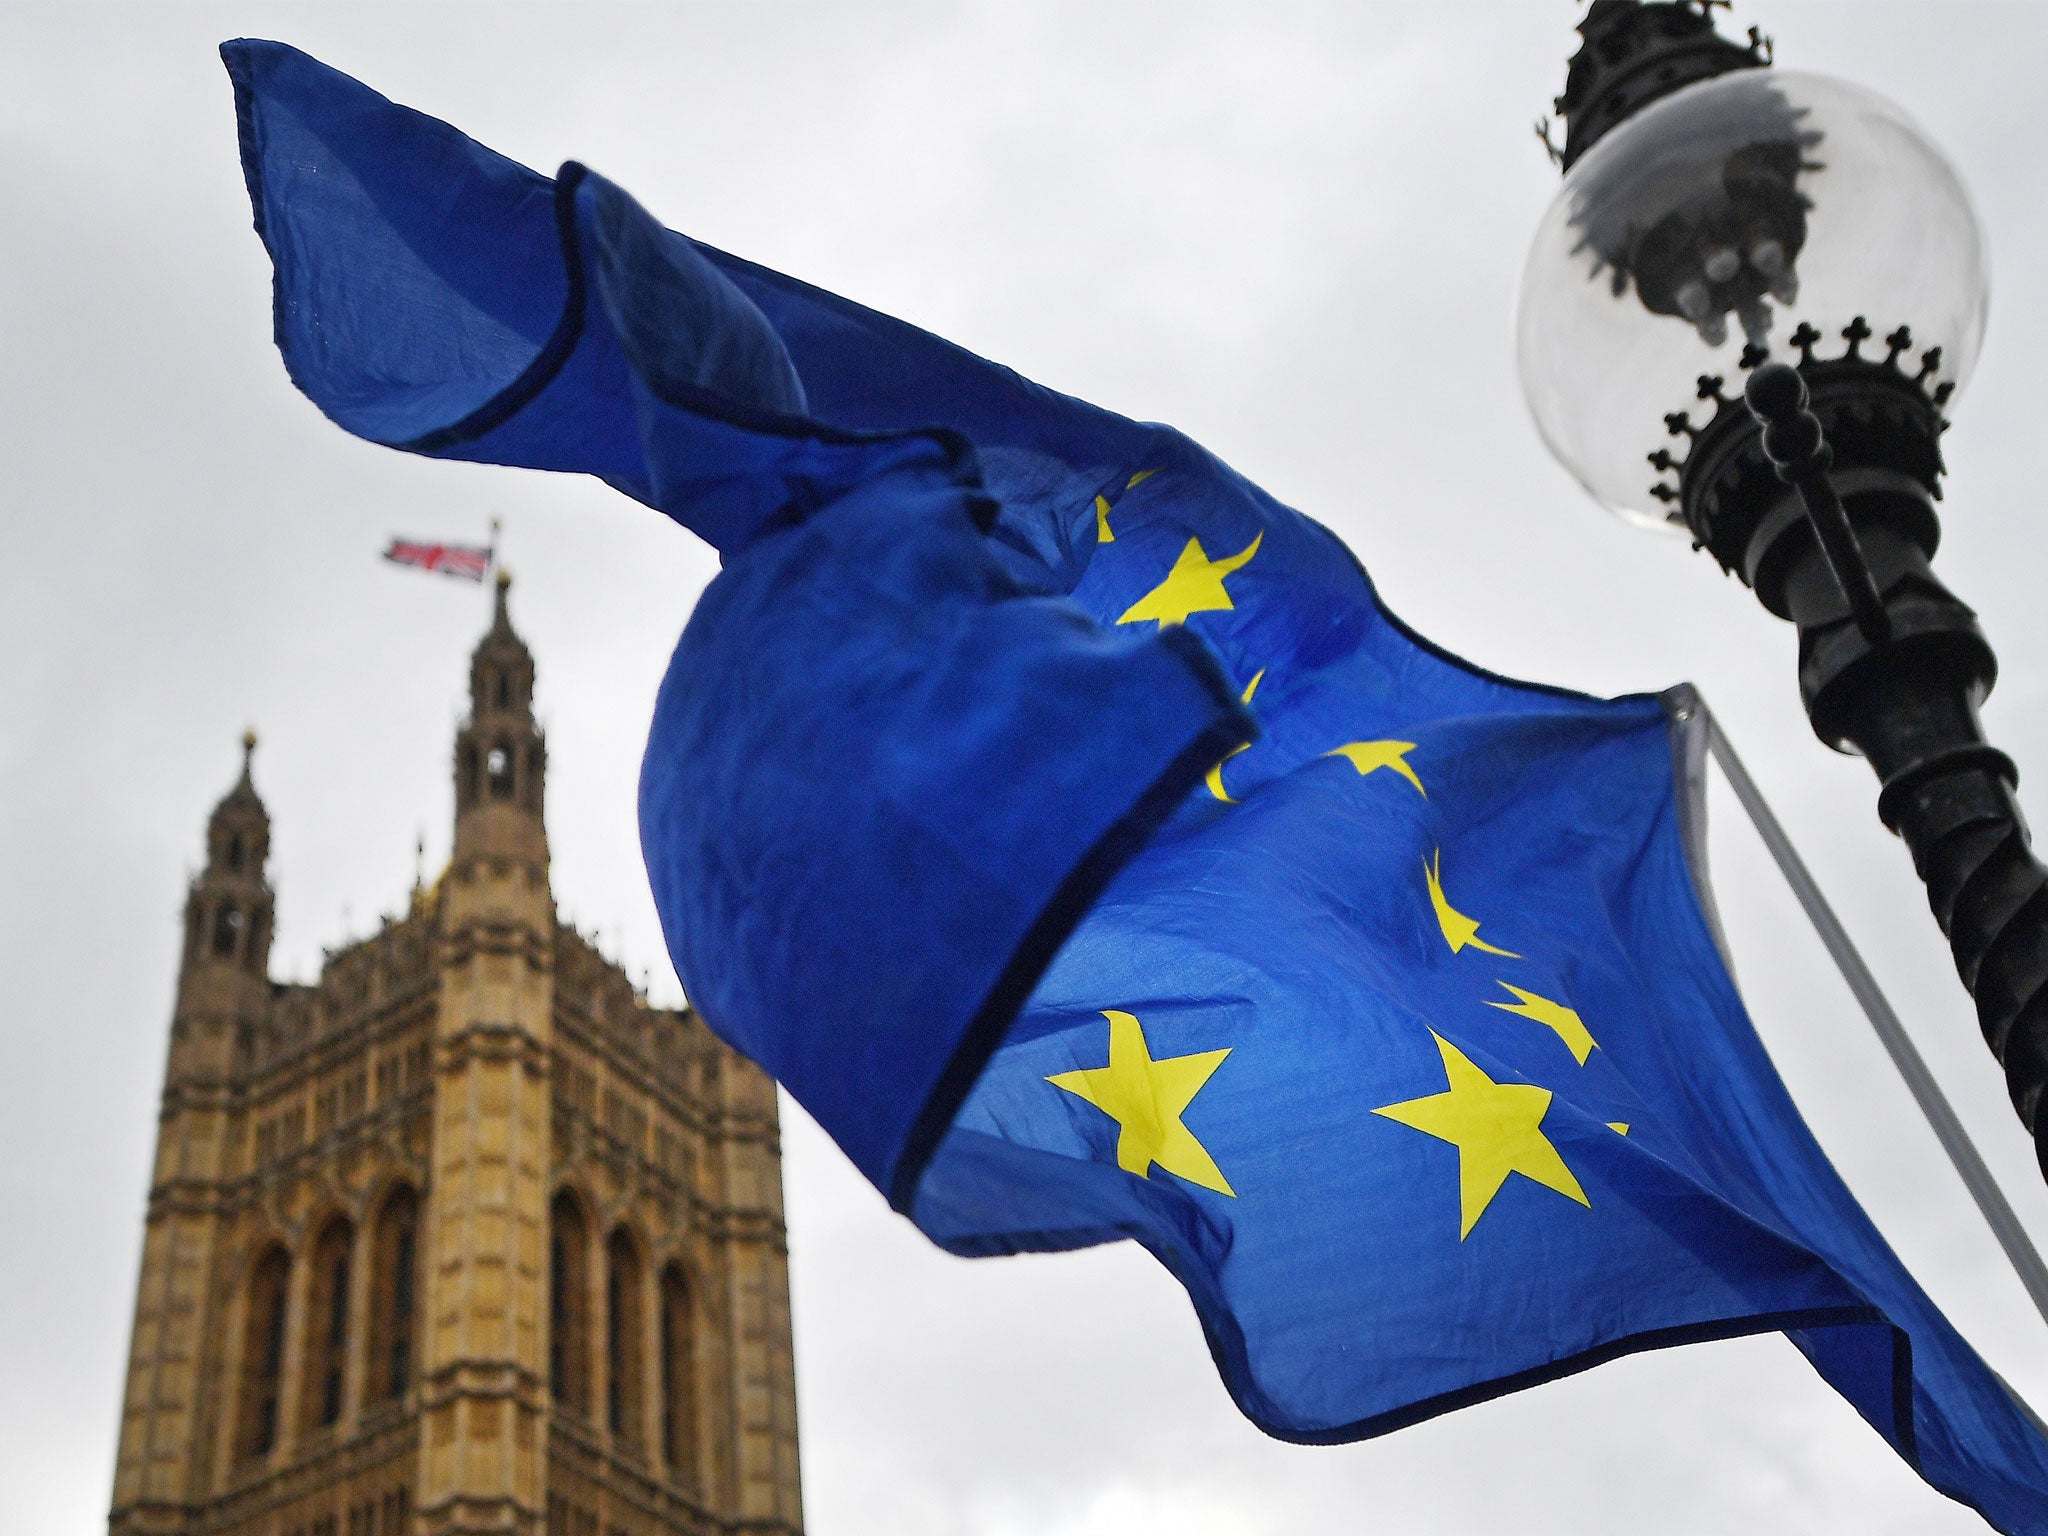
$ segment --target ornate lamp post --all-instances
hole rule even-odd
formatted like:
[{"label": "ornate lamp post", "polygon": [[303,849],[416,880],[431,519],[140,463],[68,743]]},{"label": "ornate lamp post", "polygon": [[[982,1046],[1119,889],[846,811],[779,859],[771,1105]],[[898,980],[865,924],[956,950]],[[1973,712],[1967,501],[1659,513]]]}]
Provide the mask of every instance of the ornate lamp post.
[{"label": "ornate lamp post", "polygon": [[1945,412],[1968,377],[1983,340],[1988,291],[1982,235],[1965,187],[1940,151],[1892,103],[1842,80],[1778,70],[1759,32],[1738,44],[1714,31],[1711,1],[1592,0],[1557,108],[1566,121],[1563,187],[1539,227],[1524,275],[1517,330],[1522,385],[1547,446],[1596,499],[1633,521],[1686,534],[1798,629],[1801,698],[1821,740],[1867,758],[1880,778],[1879,817],[1907,843],[2048,1177],[2048,871],[2031,853],[2010,759],[1985,742],[1976,711],[1995,680],[1996,661],[1970,610],[1934,578]]}]

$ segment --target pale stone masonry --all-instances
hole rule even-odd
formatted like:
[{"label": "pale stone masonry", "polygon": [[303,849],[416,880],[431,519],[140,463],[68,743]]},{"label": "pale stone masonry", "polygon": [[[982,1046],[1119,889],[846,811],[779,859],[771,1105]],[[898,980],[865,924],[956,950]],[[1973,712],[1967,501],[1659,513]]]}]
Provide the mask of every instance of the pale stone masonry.
[{"label": "pale stone masonry", "polygon": [[534,661],[510,624],[501,576],[494,623],[471,659],[471,714],[455,740],[457,823],[449,868],[374,935],[332,954],[311,986],[270,981],[269,822],[248,767],[209,821],[205,867],[189,891],[110,1520],[112,1536],[402,1536],[546,1532],[553,1536],[800,1536],[802,1527],[776,1098],[770,1080],[714,1038],[692,1012],[651,1008],[622,971],[555,914],[543,818],[546,748],[532,712]]}]

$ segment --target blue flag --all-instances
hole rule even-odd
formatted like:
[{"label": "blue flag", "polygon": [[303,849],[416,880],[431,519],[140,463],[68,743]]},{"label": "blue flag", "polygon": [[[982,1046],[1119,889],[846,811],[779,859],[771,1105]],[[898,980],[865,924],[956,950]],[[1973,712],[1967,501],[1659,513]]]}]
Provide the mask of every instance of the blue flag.
[{"label": "blue flag", "polygon": [[1768,1061],[1722,963],[1699,870],[1698,718],[1686,693],[1605,701],[1509,681],[1449,657],[1392,618],[1345,547],[1180,436],[1054,394],[920,331],[666,231],[614,185],[571,163],[552,182],[278,43],[227,44],[256,224],[276,264],[276,338],[295,383],[348,431],[410,452],[595,474],[706,537],[725,562],[688,623],[655,706],[640,790],[645,861],[677,972],[707,1024],[782,1080],[900,1211],[952,1252],[978,1255],[1137,1239],[1185,1283],[1233,1398],[1268,1433],[1308,1443],[1358,1439],[1643,1348],[1778,1329],[1929,1482],[2012,1533],[2048,1533],[2048,1441],[1902,1268],[1816,1146]]}]

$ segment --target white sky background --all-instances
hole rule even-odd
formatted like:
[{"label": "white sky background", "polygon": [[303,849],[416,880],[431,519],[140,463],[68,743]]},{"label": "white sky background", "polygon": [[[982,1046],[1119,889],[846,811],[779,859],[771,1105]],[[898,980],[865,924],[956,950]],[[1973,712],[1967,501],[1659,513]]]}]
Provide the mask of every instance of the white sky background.
[{"label": "white sky background", "polygon": [[[387,534],[474,538],[498,514],[551,741],[550,821],[559,901],[666,1000],[676,996],[638,860],[632,793],[653,686],[712,559],[689,535],[594,482],[414,459],[349,439],[291,390],[269,342],[268,263],[251,231],[217,41],[241,33],[284,38],[537,168],[585,158],[681,230],[927,326],[1058,388],[1183,429],[1354,545],[1395,611],[1450,649],[1505,672],[1610,693],[1696,680],[1716,705],[2044,1246],[2048,1201],[1903,848],[1877,824],[1871,775],[1814,742],[1795,699],[1792,633],[1704,558],[1600,514],[1543,452],[1518,398],[1511,321],[1524,248],[1557,182],[1528,127],[1560,86],[1577,8],[1565,4],[1203,5],[999,5],[0,8],[0,1342],[0,1534],[83,1536],[104,1524],[184,883],[248,722],[264,732],[256,774],[275,821],[276,973],[296,978],[405,897],[417,828],[437,861],[450,840],[449,746],[486,597],[376,560]],[[1982,1525],[1923,1486],[1776,1337],[1643,1355],[1357,1447],[1302,1450],[1262,1439],[1229,1405],[1181,1291],[1136,1249],[968,1263],[930,1249],[793,1109],[785,1134],[807,1509],[816,1536],[1262,1536],[1284,1532],[1966,1532]],[[2035,384],[2048,341],[2048,172],[2038,151],[2048,5],[1776,3],[1738,11],[1776,35],[1781,63],[1858,79],[1906,104],[1963,167],[1988,228],[1996,283],[1989,343],[1956,415],[1941,573],[1982,615],[2008,671],[1987,713],[1994,740],[2048,775],[2048,676]],[[2048,1408],[2048,1338],[1759,848],[1724,795],[1714,840],[1721,903],[1757,1022],[1827,1147],[1922,1281],[2003,1374]]]}]

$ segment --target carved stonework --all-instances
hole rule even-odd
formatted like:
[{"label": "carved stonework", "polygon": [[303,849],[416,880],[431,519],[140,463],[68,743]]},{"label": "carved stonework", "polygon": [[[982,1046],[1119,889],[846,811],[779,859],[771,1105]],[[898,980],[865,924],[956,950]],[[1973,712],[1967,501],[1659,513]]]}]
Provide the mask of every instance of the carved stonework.
[{"label": "carved stonework", "polygon": [[471,662],[472,715],[458,734],[456,851],[447,870],[374,934],[331,955],[310,987],[268,980],[273,898],[265,873],[270,824],[247,767],[209,823],[207,867],[191,886],[109,1527],[116,1536],[410,1536],[494,1532],[588,1536],[799,1535],[802,1525],[774,1085],[714,1038],[691,1011],[651,1008],[626,975],[554,912],[543,819],[546,750],[532,716],[533,660],[510,624],[501,583],[495,621]]}]

